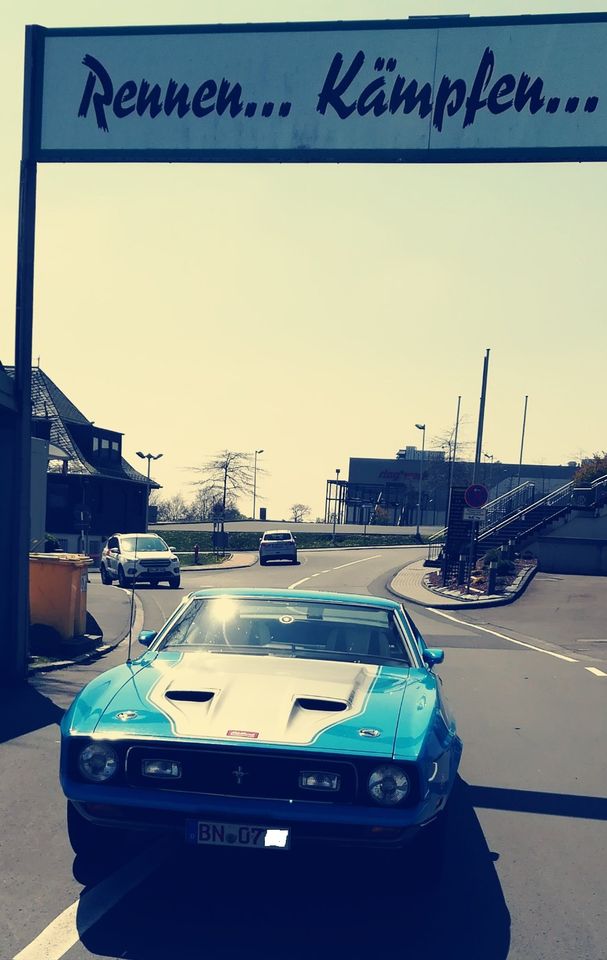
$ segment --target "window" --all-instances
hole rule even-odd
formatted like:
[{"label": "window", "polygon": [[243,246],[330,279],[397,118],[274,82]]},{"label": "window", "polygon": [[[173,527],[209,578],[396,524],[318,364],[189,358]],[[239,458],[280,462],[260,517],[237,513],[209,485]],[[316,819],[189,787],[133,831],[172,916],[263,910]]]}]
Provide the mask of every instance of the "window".
[{"label": "window", "polygon": [[92,440],[93,448],[93,453],[97,453],[99,449],[99,437],[97,436],[93,436],[93,442]]}]

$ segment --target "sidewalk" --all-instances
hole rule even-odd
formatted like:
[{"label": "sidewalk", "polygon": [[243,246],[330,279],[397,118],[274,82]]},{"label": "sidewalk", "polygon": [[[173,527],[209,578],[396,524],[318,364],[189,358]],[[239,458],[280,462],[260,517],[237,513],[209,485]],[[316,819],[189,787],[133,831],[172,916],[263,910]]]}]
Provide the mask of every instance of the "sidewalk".
[{"label": "sidewalk", "polygon": [[226,560],[221,563],[190,565],[180,565],[181,572],[194,572],[211,570],[216,572],[228,569],[236,569],[249,567],[255,564],[258,559],[258,552],[243,552],[232,553]]},{"label": "sidewalk", "polygon": [[474,593],[464,594],[448,590],[435,591],[428,588],[424,582],[426,576],[430,571],[424,564],[423,559],[418,559],[402,568],[387,586],[388,590],[399,598],[425,606],[446,609],[461,609],[498,606],[510,603],[517,599],[529,583],[536,571],[535,567],[522,573],[503,594],[481,595]]}]

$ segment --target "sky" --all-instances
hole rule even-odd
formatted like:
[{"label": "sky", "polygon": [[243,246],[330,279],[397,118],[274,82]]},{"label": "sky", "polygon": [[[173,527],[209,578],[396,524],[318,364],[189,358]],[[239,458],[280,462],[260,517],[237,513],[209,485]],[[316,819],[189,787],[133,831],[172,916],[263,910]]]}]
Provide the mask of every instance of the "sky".
[{"label": "sky", "polygon": [[[38,179],[33,359],[95,424],[123,432],[123,454],[138,467],[137,450],[163,454],[151,471],[166,495],[194,496],[195,468],[220,450],[259,451],[258,501],[273,519],[288,518],[291,503],[308,503],[313,519],[324,512],[325,481],[339,468],[344,479],[350,456],[388,457],[421,439],[415,423],[425,422],[428,447],[454,423],[458,395],[462,395],[462,441],[475,441],[484,350],[491,349],[483,451],[503,462],[518,462],[524,398],[529,396],[524,460],[531,463],[563,463],[605,449],[605,347],[607,176],[604,164],[383,165],[283,164],[41,164]],[[0,133],[0,360],[13,363],[18,182],[20,156],[24,25],[79,26],[399,18],[414,14],[466,13],[481,15],[599,11],[607,2],[459,2],[423,0],[239,0],[135,3],[9,0],[0,15],[0,85],[4,92]],[[239,507],[248,515],[253,505],[242,499]]]}]

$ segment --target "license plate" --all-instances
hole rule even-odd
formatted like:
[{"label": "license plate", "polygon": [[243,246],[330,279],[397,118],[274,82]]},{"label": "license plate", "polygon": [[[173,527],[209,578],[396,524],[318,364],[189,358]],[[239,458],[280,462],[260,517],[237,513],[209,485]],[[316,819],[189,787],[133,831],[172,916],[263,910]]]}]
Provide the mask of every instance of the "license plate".
[{"label": "license plate", "polygon": [[289,849],[290,838],[288,829],[278,828],[271,828],[246,824],[223,823],[189,820],[186,824],[186,838],[189,842],[201,845],[238,847],[269,849]]}]

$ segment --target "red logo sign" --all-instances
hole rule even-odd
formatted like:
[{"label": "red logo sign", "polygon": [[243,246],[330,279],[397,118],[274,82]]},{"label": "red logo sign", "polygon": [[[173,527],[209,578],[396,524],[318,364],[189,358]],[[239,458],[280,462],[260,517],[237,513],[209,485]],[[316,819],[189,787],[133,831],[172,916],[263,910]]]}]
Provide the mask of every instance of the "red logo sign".
[{"label": "red logo sign", "polygon": [[485,506],[489,498],[489,493],[487,488],[482,484],[472,484],[465,490],[464,497],[465,502],[468,507],[479,509]]},{"label": "red logo sign", "polygon": [[229,737],[235,737],[243,739],[257,739],[260,733],[251,731],[230,729],[228,730],[226,735]]}]

